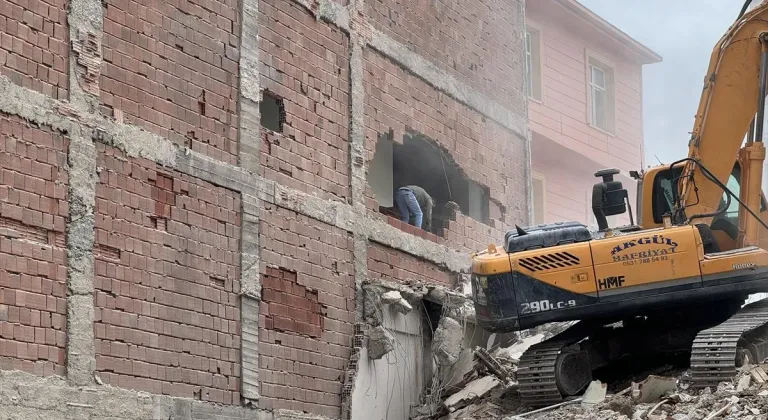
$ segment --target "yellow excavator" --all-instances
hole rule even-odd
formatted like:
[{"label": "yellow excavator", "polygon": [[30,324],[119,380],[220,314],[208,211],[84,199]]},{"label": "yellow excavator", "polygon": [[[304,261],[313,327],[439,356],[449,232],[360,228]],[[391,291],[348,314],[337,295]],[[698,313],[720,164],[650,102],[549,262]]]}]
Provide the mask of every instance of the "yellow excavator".
[{"label": "yellow excavator", "polygon": [[[747,0],[736,20],[713,49],[689,145],[688,157],[673,163],[630,173],[638,185],[635,223],[626,188],[613,177],[620,171],[608,168],[594,174],[602,180],[593,187],[592,204],[599,230],[593,233],[577,221],[514,228],[505,235],[503,247],[492,246],[472,256],[472,292],[478,323],[489,332],[512,332],[551,322],[579,321],[558,335],[530,347],[521,357],[517,372],[520,396],[529,407],[556,404],[581,393],[592,380],[594,372],[629,356],[670,353],[689,355],[691,378],[695,390],[730,380],[742,364],[763,362],[768,356],[768,298],[744,305],[748,295],[768,291],[768,213],[761,185],[765,148],[762,141],[768,66],[768,2],[751,8]],[[630,225],[609,228],[607,218],[629,212]]]}]

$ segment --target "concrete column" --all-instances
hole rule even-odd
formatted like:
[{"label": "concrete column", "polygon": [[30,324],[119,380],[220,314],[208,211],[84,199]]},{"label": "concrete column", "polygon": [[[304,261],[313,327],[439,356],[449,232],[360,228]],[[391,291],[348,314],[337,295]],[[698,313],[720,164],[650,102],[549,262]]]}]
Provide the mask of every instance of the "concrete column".
[{"label": "concrete column", "polygon": [[[367,181],[368,164],[366,160],[365,141],[365,128],[364,124],[365,112],[364,67],[363,52],[368,40],[363,34],[367,33],[366,29],[368,25],[364,15],[364,0],[351,0],[349,7],[350,25],[349,23],[350,41],[349,49],[350,53],[350,131],[349,135],[351,196],[353,207],[362,214],[366,213],[365,192]],[[368,237],[365,233],[365,228],[360,228],[353,232],[354,244],[353,255],[355,272],[356,294],[356,305],[355,322],[362,322],[362,313],[363,295],[362,284],[367,278],[367,255]]]},{"label": "concrete column", "polygon": [[67,283],[68,287],[67,302],[67,376],[70,381],[78,385],[85,385],[94,382],[95,362],[95,349],[93,328],[94,316],[94,260],[93,256],[95,192],[97,179],[96,174],[96,149],[91,139],[76,135],[70,137],[68,157],[69,167],[69,183],[68,200],[70,217],[67,227]]},{"label": "concrete column", "polygon": [[[95,349],[93,328],[94,316],[94,260],[93,256],[94,238],[94,219],[97,153],[92,138],[92,131],[87,129],[80,132],[71,133],[68,156],[69,170],[69,184],[68,199],[70,216],[67,227],[67,262],[68,270],[67,283],[68,287],[67,302],[67,377],[73,384],[86,385],[94,382],[95,364]],[[68,18],[70,34],[69,75],[69,94],[70,104],[78,113],[89,114],[98,112],[100,68],[102,64],[101,47],[103,32],[103,6],[99,0],[70,0]]]},{"label": "concrete column", "polygon": [[[258,352],[259,338],[259,307],[261,296],[259,247],[259,224],[260,200],[256,197],[243,193],[241,197],[242,205],[241,240],[241,394],[246,401],[258,406],[259,392],[258,372],[259,368]],[[239,147],[239,164],[244,170],[258,175],[260,160],[260,113],[259,104],[261,97],[259,66],[259,17],[258,0],[244,0],[242,4],[240,48]]]}]

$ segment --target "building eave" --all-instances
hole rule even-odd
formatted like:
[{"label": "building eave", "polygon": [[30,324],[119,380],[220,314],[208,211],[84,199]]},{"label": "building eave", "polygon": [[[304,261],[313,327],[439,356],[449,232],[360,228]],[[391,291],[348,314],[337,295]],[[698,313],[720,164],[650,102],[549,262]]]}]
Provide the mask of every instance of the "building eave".
[{"label": "building eave", "polygon": [[583,5],[577,0],[556,0],[556,2],[588,24],[607,36],[619,42],[624,46],[630,48],[634,54],[638,56],[642,64],[652,64],[661,62],[662,58],[660,55],[630,36]]}]

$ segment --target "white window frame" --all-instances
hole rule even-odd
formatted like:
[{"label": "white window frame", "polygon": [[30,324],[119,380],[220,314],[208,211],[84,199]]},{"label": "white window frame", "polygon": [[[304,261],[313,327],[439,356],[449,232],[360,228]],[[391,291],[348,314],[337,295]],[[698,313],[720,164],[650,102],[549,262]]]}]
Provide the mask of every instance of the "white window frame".
[{"label": "white window frame", "polygon": [[[546,223],[547,208],[546,191],[546,179],[544,175],[534,172],[532,175],[532,182],[531,207],[532,225],[538,225],[536,224]],[[540,209],[541,215],[540,219],[537,219],[536,194],[536,188],[535,184],[538,182],[541,186],[541,200],[542,204]]]},{"label": "white window frame", "polygon": [[537,102],[542,102],[543,94],[543,72],[542,59],[543,55],[542,30],[540,26],[531,22],[526,22],[526,26],[524,34],[524,53],[525,57],[524,64],[524,88],[528,99]]},{"label": "white window frame", "polygon": [[[615,136],[616,116],[616,76],[615,65],[610,61],[586,49],[585,58],[585,62],[587,101],[587,121],[590,126],[611,136]],[[594,97],[593,92],[596,90],[602,90],[605,94],[605,126],[602,127],[597,124],[595,113]],[[603,86],[596,85],[592,80],[593,68],[603,72]]]}]

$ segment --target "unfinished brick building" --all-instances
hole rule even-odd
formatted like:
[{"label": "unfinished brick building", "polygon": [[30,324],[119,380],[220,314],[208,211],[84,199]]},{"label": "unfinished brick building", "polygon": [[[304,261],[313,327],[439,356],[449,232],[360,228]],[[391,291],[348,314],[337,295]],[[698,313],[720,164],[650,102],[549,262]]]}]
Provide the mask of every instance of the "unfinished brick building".
[{"label": "unfinished brick building", "polygon": [[[298,418],[304,413],[330,418],[349,417],[358,371],[376,369],[357,357],[365,345],[364,284],[455,286],[469,265],[468,253],[500,239],[508,226],[528,222],[530,153],[523,82],[524,1],[476,0],[0,0],[0,365],[0,412],[54,418],[261,418]],[[424,186],[436,199],[432,232],[401,223],[393,210],[392,191],[411,182]]]}]

